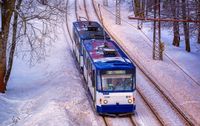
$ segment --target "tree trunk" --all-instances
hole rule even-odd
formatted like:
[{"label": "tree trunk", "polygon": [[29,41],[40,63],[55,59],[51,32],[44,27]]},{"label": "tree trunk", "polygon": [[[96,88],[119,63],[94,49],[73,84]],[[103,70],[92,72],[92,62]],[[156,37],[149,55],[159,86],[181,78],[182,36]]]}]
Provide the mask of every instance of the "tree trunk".
[{"label": "tree trunk", "polygon": [[41,2],[43,5],[47,5],[48,1],[46,0],[41,0]]},{"label": "tree trunk", "polygon": [[18,12],[15,12],[18,11],[20,8],[22,0],[19,0],[17,1],[16,10],[14,13],[13,29],[12,38],[12,40],[11,47],[8,60],[8,64],[6,73],[5,78],[5,82],[7,85],[7,83],[9,79],[12,68],[14,56],[15,49],[16,45],[17,31],[18,16]]},{"label": "tree trunk", "polygon": [[2,32],[0,34],[0,92],[4,93],[6,89],[6,84],[4,79],[6,71],[6,52],[8,36],[9,30],[10,22],[13,12],[13,10],[15,6],[15,0],[4,0],[3,4],[2,21]]},{"label": "tree trunk", "polygon": [[145,16],[145,0],[142,0],[141,2],[140,11],[140,15],[143,19]]},{"label": "tree trunk", "polygon": [[[183,22],[184,34],[185,38],[185,42],[186,48],[185,47],[186,51],[190,52],[190,43],[189,28],[189,23],[185,22]],[[182,14],[183,20],[187,20],[188,18],[189,17],[186,17],[190,15],[186,15],[188,14],[186,12],[186,1],[184,0],[182,0]]]},{"label": "tree trunk", "polygon": [[136,17],[138,17],[140,13],[140,0],[134,0],[134,13]]},{"label": "tree trunk", "polygon": [[[173,44],[175,46],[179,47],[180,43],[180,39],[179,28],[179,22],[173,22],[173,30],[174,36],[172,45]],[[173,0],[169,1],[171,2],[171,11],[174,19],[178,19],[179,12],[179,8],[175,5],[178,5],[178,0]]]},{"label": "tree trunk", "polygon": [[147,19],[149,10],[148,7],[148,0],[145,0],[145,16]]}]

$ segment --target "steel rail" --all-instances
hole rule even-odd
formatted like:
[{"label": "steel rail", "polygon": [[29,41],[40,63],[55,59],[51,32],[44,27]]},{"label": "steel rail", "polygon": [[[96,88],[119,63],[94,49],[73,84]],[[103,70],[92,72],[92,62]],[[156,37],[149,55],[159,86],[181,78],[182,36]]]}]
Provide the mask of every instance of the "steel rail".
[{"label": "steel rail", "polygon": [[103,116],[103,120],[106,126],[110,126],[108,124],[105,116]]},{"label": "steel rail", "polygon": [[89,21],[89,17],[88,12],[86,8],[86,2],[87,1],[83,0],[84,4],[84,8],[86,15],[86,16]]},{"label": "steel rail", "polygon": [[77,8],[77,1],[79,0],[75,0],[75,11],[77,22],[79,19]]},{"label": "steel rail", "polygon": [[129,116],[129,118],[130,120],[133,125],[133,126],[137,126],[137,124],[132,118],[132,116]]}]

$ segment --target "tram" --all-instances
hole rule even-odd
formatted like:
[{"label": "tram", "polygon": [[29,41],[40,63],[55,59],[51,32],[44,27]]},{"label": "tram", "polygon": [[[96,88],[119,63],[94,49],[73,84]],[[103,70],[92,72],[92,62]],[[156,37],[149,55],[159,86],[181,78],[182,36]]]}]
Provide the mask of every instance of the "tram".
[{"label": "tram", "polygon": [[136,108],[135,100],[136,90],[136,69],[134,65],[128,57],[120,47],[115,42],[111,40],[107,33],[103,31],[102,27],[96,22],[74,22],[73,25],[74,38],[75,42],[73,46],[74,46],[74,51],[77,60],[80,66],[88,88],[89,93],[90,92],[95,110],[101,115],[111,115],[115,114],[115,115],[133,114]]}]

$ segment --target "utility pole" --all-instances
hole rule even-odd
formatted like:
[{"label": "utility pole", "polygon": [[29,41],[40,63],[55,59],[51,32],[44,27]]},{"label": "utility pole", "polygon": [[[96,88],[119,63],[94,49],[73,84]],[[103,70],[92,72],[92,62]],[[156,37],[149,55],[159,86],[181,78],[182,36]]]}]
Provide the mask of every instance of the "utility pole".
[{"label": "utility pole", "polygon": [[[162,42],[161,44],[161,31],[160,27],[161,25],[160,20],[158,21],[154,21],[153,26],[154,27],[153,34],[153,59],[156,60],[163,60],[163,50],[164,46]],[[155,4],[153,4],[157,6],[154,6],[154,18],[155,20],[156,18],[160,19],[160,0],[154,0],[155,2]]]},{"label": "utility pole", "polygon": [[116,0],[116,24],[120,25],[121,23],[121,18],[120,5],[120,1],[122,0]]},{"label": "utility pole", "polygon": [[104,6],[108,6],[108,0],[103,0],[103,4]]}]

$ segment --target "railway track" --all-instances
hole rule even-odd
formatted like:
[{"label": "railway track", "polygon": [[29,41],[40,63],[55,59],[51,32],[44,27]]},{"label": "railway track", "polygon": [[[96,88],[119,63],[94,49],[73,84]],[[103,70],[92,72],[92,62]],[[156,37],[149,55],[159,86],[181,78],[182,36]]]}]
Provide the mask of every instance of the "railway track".
[{"label": "railway track", "polygon": [[[87,92],[86,95],[88,97],[91,107],[94,111],[95,112],[93,105],[92,107],[93,103],[91,99],[91,97],[87,91],[86,83],[85,82],[82,75],[80,73],[81,79],[84,85],[83,86],[83,87],[86,91]],[[113,120],[108,118],[110,117],[103,116],[102,118],[105,125],[106,126],[111,126],[115,125],[114,122],[113,124],[111,120]],[[70,31],[68,22],[67,15],[66,17],[67,23],[66,24],[67,30],[69,34],[70,38],[70,39],[73,43],[72,33]],[[131,122],[128,124],[132,124],[129,126],[134,126],[136,125],[132,122],[135,122],[130,118],[132,117],[129,117],[128,116],[127,121]],[[79,20],[79,16],[77,15],[78,11],[77,13],[76,11],[76,19]],[[71,54],[74,58],[74,54],[73,54],[71,49]],[[76,63],[77,69],[80,69],[78,67],[78,63],[77,65]],[[78,6],[75,6],[76,9],[74,10],[78,10],[77,7]],[[68,1],[70,0],[67,0],[67,4],[68,6]],[[75,2],[76,4],[75,5],[77,5],[77,2]],[[87,16],[88,18],[90,17],[88,16]],[[74,62],[76,62],[75,60]],[[85,1],[84,2],[85,4]]]},{"label": "railway track", "polygon": [[[85,0],[75,0],[75,6],[76,4],[75,10],[77,22],[79,19],[80,21],[82,17],[83,18],[87,20],[89,19],[89,16],[86,8],[86,4]],[[81,6],[82,4],[83,6],[84,7]]]},{"label": "railway track", "polygon": [[[106,120],[109,120],[108,117],[103,117],[103,119],[106,126],[109,126],[109,121]],[[136,125],[135,121],[132,119],[132,117],[127,117],[130,121],[132,123],[132,125]],[[159,117],[157,117],[157,114],[154,113],[154,115],[156,115],[157,118],[160,122],[162,124],[162,121],[161,122]],[[77,17],[79,17],[79,16],[77,16],[78,12],[75,12],[76,13],[76,17],[78,21],[78,18]],[[68,32],[69,32],[70,36],[72,35],[70,33],[69,27],[67,27],[68,28]],[[76,9],[75,9],[77,11],[78,9],[77,9],[77,3],[75,4],[76,5],[76,7],[75,7]],[[86,16],[89,21],[89,16]],[[72,37],[70,37],[72,42],[73,41]],[[145,102],[148,105],[148,102],[146,102],[146,99]],[[141,97],[143,97],[144,100],[144,97],[141,95]],[[84,1],[84,4],[85,4],[85,1]],[[87,90],[86,87],[84,87]],[[92,104],[92,101],[90,102]],[[149,108],[152,108],[152,107],[149,107]],[[152,110],[152,112],[155,112]],[[87,13],[87,11],[85,11]],[[86,9],[85,9],[86,10]],[[87,14],[86,14],[87,15]],[[78,68],[77,68],[78,69]],[[85,83],[85,82],[84,82]],[[141,93],[140,93],[141,94]],[[90,99],[90,98],[89,98]]]},{"label": "railway track", "polygon": [[[111,122],[109,119],[111,117],[103,116],[103,120],[104,120],[106,126],[111,126],[113,125],[108,123]],[[90,18],[88,12],[86,8],[86,0],[83,0],[85,13],[88,21],[89,19],[90,21]],[[130,117],[132,116],[130,116],[126,118],[127,120],[127,121],[131,122],[129,124],[133,125],[131,126],[136,126],[136,125],[135,121]],[[76,13],[78,13],[77,11]],[[76,7],[77,7],[77,6],[76,5]]]},{"label": "railway track", "polygon": [[[69,33],[70,39],[72,42],[74,41],[72,37],[72,33],[70,31],[68,21],[67,14],[66,16],[66,21],[67,21],[66,25],[68,33]],[[103,116],[102,118],[105,125],[106,126],[112,126],[112,124],[110,124],[109,117]],[[77,4],[77,0],[75,2],[75,9],[76,13],[75,11],[76,17],[76,18],[78,21],[80,16],[78,14]],[[89,21],[89,17],[86,9],[86,4],[85,0],[83,1],[84,3],[85,12],[86,12],[84,16],[86,16]],[[85,82],[82,75],[80,74],[82,81],[84,84],[83,88],[87,91],[86,83]],[[91,108],[95,108],[92,106],[93,104],[90,96],[87,92],[86,95],[88,98],[91,105]],[[130,121],[131,125],[136,126],[134,122],[131,117],[127,117],[128,120]],[[74,58],[74,54],[72,53],[71,54]],[[68,1],[70,0],[67,0],[67,4],[68,6]],[[78,64],[76,65],[77,67],[78,65]],[[78,67],[76,68],[79,69]],[[75,60],[74,62],[76,62]],[[95,110],[94,111],[95,113]]]},{"label": "railway track", "polygon": [[[129,54],[129,52],[127,52],[123,45],[119,45],[119,42],[118,44],[119,46],[124,49],[125,53],[126,52],[136,65],[141,71],[150,81],[157,89],[160,93],[166,100],[169,103],[173,110],[176,110],[176,112],[180,117],[181,115],[180,119],[181,117],[185,123],[183,124],[194,126],[194,123],[189,119],[188,115],[183,112],[182,111],[178,106],[178,105],[175,104],[172,99],[170,99],[158,85],[153,79],[149,77],[149,73],[146,73],[145,69],[143,67],[142,69],[138,62],[139,61],[135,61],[135,58],[131,57]],[[146,103],[154,113],[158,119],[161,123],[161,124],[165,125],[165,121],[164,123],[161,117],[159,117],[159,116],[155,109],[152,105],[148,103],[148,101],[145,96],[141,93],[141,91],[137,89],[138,93],[139,93]],[[102,17],[100,17],[100,16],[97,12],[97,10],[95,6],[94,0],[92,0],[93,6],[96,14],[98,18],[102,25],[103,23],[101,21]],[[119,40],[121,39],[119,39],[111,33],[110,34],[109,30],[105,27],[106,30],[113,39],[117,42],[121,41]]]},{"label": "railway track", "polygon": [[[88,15],[88,12],[85,5],[86,5],[86,4],[85,0],[84,1],[84,9],[85,7],[84,11],[85,9],[85,14],[87,18],[87,20],[91,20],[90,19]],[[132,125],[136,125],[135,121],[130,117],[128,117],[130,120],[132,124]],[[107,121],[107,117],[103,117],[105,124],[108,125]],[[159,120],[160,124],[162,124],[161,120],[160,122]],[[80,12],[76,12],[76,14],[78,13]],[[146,104],[148,105],[147,101]],[[154,115],[156,115],[155,112]],[[158,118],[157,118],[158,120],[160,119]],[[78,10],[78,9],[74,9],[77,10]],[[80,16],[75,16],[78,17]],[[77,8],[77,6],[75,7]],[[151,108],[150,106],[149,108]],[[95,11],[96,11],[96,10],[95,9]],[[143,97],[143,96],[142,95],[142,97]],[[152,111],[153,113],[153,110]]]},{"label": "railway track", "polygon": [[[155,83],[148,75],[149,74],[146,74],[144,70],[141,69],[137,63],[135,62],[138,68],[142,70],[141,71],[142,71],[144,75],[146,75],[149,80],[155,85],[164,97],[166,97],[167,100],[172,106],[174,106],[175,109],[177,109],[178,114],[179,112],[182,117],[183,115],[183,117],[188,123],[186,124],[193,125],[192,122],[189,121],[187,117],[185,117],[184,113],[180,112],[182,111],[176,108],[176,107],[173,103],[173,101],[172,101],[166,96],[165,95],[163,91],[162,93],[162,90],[157,87]],[[144,100],[145,102],[149,107],[155,115],[161,124],[163,125],[165,124],[162,120],[156,112],[155,114],[155,110],[148,102],[148,100],[146,100],[145,95],[144,97],[140,91],[138,91],[138,92]],[[89,16],[86,8],[86,4],[85,0],[83,1],[84,5],[83,3],[84,6],[85,14],[84,16],[89,20]],[[77,0],[75,2],[76,19],[79,20],[80,15],[79,17],[78,13],[77,4]],[[108,124],[107,119],[108,121],[107,117],[103,117],[104,122],[106,126],[109,126],[109,122]],[[67,25],[67,30],[68,30],[71,41],[73,41],[72,37],[72,33],[71,35],[68,24]],[[136,125],[136,124],[132,118],[133,117],[126,117],[131,119],[130,120],[132,124],[132,125]],[[120,41],[115,39],[117,38],[114,36],[107,30],[107,31],[112,37],[112,39],[113,37],[115,41]],[[92,1],[94,8],[95,8],[94,1],[92,0]],[[97,12],[96,13],[97,16],[100,20],[100,18]],[[123,48],[120,44],[119,46],[121,46],[125,51],[124,46]],[[126,52],[127,54],[129,53],[127,52]],[[94,9],[95,10],[96,12],[96,9]]]}]

